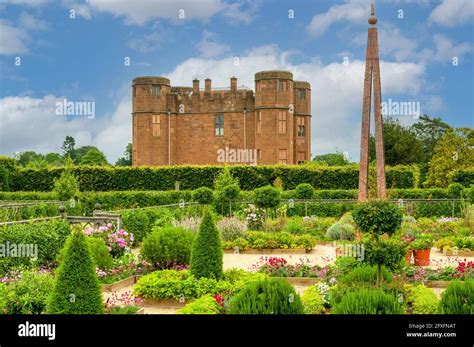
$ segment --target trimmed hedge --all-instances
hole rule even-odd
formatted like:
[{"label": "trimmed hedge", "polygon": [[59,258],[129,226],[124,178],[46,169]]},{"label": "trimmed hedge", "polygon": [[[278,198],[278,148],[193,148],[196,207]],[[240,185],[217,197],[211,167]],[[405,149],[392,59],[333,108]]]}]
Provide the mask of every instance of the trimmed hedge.
[{"label": "trimmed hedge", "polygon": [[459,183],[463,185],[463,186],[467,188],[474,184],[474,168],[472,169],[460,170],[456,170],[455,172],[451,174],[450,178],[451,182],[455,183]]},{"label": "trimmed hedge", "polygon": [[[212,188],[217,175],[223,170],[223,166],[184,166],[162,167],[111,167],[89,166],[77,166],[72,169],[73,174],[78,178],[81,191],[145,190],[170,190],[175,189],[175,182],[179,180],[181,189],[196,189],[203,186]],[[239,180],[240,188],[244,190],[252,190],[256,188],[272,184],[278,178],[282,179],[284,189],[295,189],[300,183],[309,183],[316,189],[356,189],[358,185],[358,165],[352,165],[337,167],[323,167],[275,165],[271,166],[229,166],[230,173]],[[48,191],[52,190],[55,178],[59,178],[64,168],[45,168],[43,169],[21,169],[11,172],[11,178],[10,191]],[[417,169],[409,166],[398,166],[386,169],[387,186],[393,188],[414,188],[417,184]]]}]

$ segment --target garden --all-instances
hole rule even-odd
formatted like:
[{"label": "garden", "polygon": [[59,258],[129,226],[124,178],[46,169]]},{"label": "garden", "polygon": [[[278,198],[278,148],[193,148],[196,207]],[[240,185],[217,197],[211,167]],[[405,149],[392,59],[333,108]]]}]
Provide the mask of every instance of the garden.
[{"label": "garden", "polygon": [[[4,314],[140,314],[146,313],[210,314],[474,314],[474,191],[471,172],[457,173],[447,188],[417,188],[417,173],[408,168],[392,168],[387,176],[391,186],[388,200],[357,203],[352,169],[322,169],[275,167],[194,168],[190,176],[180,176],[182,190],[168,183],[184,172],[180,168],[158,169],[67,168],[60,170],[24,170],[12,173],[12,185],[29,190],[30,181],[45,187],[44,192],[16,189],[0,192],[0,308]],[[168,177],[160,183],[162,190],[144,190],[131,186],[124,191],[114,189],[116,182],[145,182],[134,179],[141,175],[144,181],[153,176]],[[85,184],[103,184],[108,181],[107,191],[84,191]]]}]

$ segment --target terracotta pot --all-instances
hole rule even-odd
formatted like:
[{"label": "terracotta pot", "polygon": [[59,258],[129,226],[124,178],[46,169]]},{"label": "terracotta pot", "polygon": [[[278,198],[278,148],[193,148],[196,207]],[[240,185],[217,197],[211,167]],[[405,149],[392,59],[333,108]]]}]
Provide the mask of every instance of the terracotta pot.
[{"label": "terracotta pot", "polygon": [[339,247],[337,247],[336,250],[336,257],[343,256],[344,254],[344,249]]},{"label": "terracotta pot", "polygon": [[411,264],[411,260],[413,252],[413,250],[410,250],[407,252],[406,259],[407,264]]},{"label": "terracotta pot", "polygon": [[428,266],[430,263],[430,253],[431,249],[427,249],[425,250],[415,250],[414,253],[414,262],[416,266]]}]

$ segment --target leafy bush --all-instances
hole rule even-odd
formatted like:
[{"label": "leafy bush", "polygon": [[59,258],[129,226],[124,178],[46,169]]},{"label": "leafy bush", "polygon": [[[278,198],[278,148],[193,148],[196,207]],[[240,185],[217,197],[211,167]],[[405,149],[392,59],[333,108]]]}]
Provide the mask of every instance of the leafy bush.
[{"label": "leafy bush", "polygon": [[163,208],[157,207],[159,208],[152,208],[143,210],[144,213],[148,216],[149,226],[148,228],[157,227],[166,227],[171,226],[171,224],[173,219],[173,215],[168,208]]},{"label": "leafy bush", "polygon": [[66,248],[63,261],[57,270],[54,287],[47,304],[47,313],[52,314],[100,314],[104,312],[101,289],[97,276],[91,253],[88,246],[84,233],[78,227],[71,235],[66,244]]},{"label": "leafy bush", "polygon": [[403,214],[401,209],[396,205],[390,202],[384,201],[374,201],[376,202],[371,202],[360,204],[356,207],[352,213],[353,217],[358,229],[366,233],[373,233],[379,235],[386,234],[391,235],[399,228],[402,221]]},{"label": "leafy bush", "polygon": [[324,302],[324,298],[321,294],[319,288],[316,286],[311,286],[306,289],[301,297],[301,300],[304,307],[304,312],[307,314],[320,314],[325,312]]},{"label": "leafy bush", "polygon": [[[350,272],[340,277],[338,282],[341,284],[349,284],[353,285],[363,283],[376,284],[377,280],[377,268],[374,266],[369,266],[365,265],[356,267]],[[382,268],[382,275],[385,282],[392,282],[392,275],[388,272],[386,268]]]},{"label": "leafy bush", "polygon": [[273,233],[253,231],[251,232],[247,232],[245,238],[239,238],[231,242],[224,242],[223,247],[226,249],[234,249],[234,247],[239,247],[239,249],[244,250],[248,248],[255,249],[277,249],[281,248],[285,249],[290,248],[302,248],[310,251],[315,246],[315,240],[309,235],[293,235],[285,232]]},{"label": "leafy bush", "polygon": [[200,226],[198,234],[193,244],[190,265],[190,271],[196,278],[207,277],[211,277],[219,279],[223,276],[223,254],[220,236],[216,226],[209,211],[206,211]]},{"label": "leafy bush", "polygon": [[175,264],[189,264],[191,253],[192,244],[196,235],[191,231],[183,228],[175,227],[160,228],[155,227],[152,233],[146,236],[143,242],[143,246],[140,252],[143,258],[151,263],[156,267],[161,268],[165,268]]},{"label": "leafy bush", "polygon": [[423,285],[417,285],[409,288],[407,301],[412,304],[413,312],[415,314],[436,314],[438,309],[439,301],[432,289],[428,288]]},{"label": "leafy bush", "polygon": [[453,183],[449,184],[447,189],[448,189],[449,194],[454,198],[461,198],[463,191],[465,187],[460,183]]},{"label": "leafy bush", "polygon": [[257,207],[266,209],[269,208],[276,208],[279,204],[281,200],[281,195],[280,191],[276,188],[271,186],[264,187],[258,188],[254,190],[254,202]]},{"label": "leafy bush", "polygon": [[326,233],[326,237],[327,237],[333,240],[353,240],[355,235],[353,226],[349,224],[343,224],[339,222],[338,223],[334,223],[330,228],[329,227]]},{"label": "leafy bush", "polygon": [[215,294],[223,292],[235,292],[241,290],[248,283],[266,278],[264,274],[246,272],[242,270],[238,270],[232,269],[225,272],[222,280],[202,277],[198,279],[191,275],[189,271],[185,270],[180,271],[172,270],[167,270],[155,271],[140,278],[133,289],[134,295],[144,298],[159,300],[164,299],[173,299],[178,300],[182,298],[189,300],[201,297],[206,294]]},{"label": "leafy bush", "polygon": [[222,308],[213,296],[209,295],[205,295],[189,303],[182,309],[177,311],[178,314],[219,314]]},{"label": "leafy bush", "polygon": [[29,250],[36,247],[37,253],[37,258],[22,256],[24,257],[0,257],[0,275],[7,273],[11,269],[22,265],[27,267],[52,265],[55,261],[67,238],[70,233],[70,224],[62,220],[56,221],[46,222],[42,223],[38,222],[26,224],[7,225],[0,228],[0,244],[7,245],[30,245]]},{"label": "leafy bush", "polygon": [[417,222],[415,218],[409,215],[403,215],[402,219],[402,223],[407,223],[416,224]]},{"label": "leafy bush", "polygon": [[149,218],[146,212],[142,210],[134,210],[130,211],[127,211],[122,214],[122,218],[123,224],[124,229],[133,234],[135,238],[135,243],[141,242],[146,234],[151,230],[150,225]]},{"label": "leafy bush", "polygon": [[314,188],[310,185],[312,184],[305,183],[301,183],[303,184],[299,184],[296,188],[296,197],[299,199],[307,199],[305,200],[311,199],[313,198],[314,190]]},{"label": "leafy bush", "polygon": [[239,238],[244,238],[246,233],[247,227],[246,223],[241,221],[237,218],[233,217],[227,217],[222,219],[217,223],[217,227],[220,233],[221,237],[223,241],[233,241]]},{"label": "leafy bush", "polygon": [[229,307],[229,313],[234,314],[302,314],[304,311],[303,305],[299,296],[291,285],[285,280],[273,278],[250,283],[231,299]]},{"label": "leafy bush", "polygon": [[390,293],[386,293],[381,289],[361,288],[347,293],[343,296],[340,302],[332,309],[335,314],[401,314],[405,313],[404,307],[399,303],[397,297]]},{"label": "leafy bush", "polygon": [[22,271],[18,277],[6,282],[5,284],[0,284],[0,308],[4,314],[39,314],[44,313],[48,296],[53,289],[54,281],[53,277],[48,273],[38,273],[31,271]]},{"label": "leafy bush", "polygon": [[434,243],[433,238],[431,234],[421,233],[417,234],[415,240],[409,244],[409,248],[412,250],[423,250],[430,249],[433,245]]},{"label": "leafy bush", "polygon": [[200,187],[193,192],[193,200],[199,203],[200,204],[212,204],[214,200],[213,191],[213,190],[207,187]]},{"label": "leafy bush", "polygon": [[405,244],[401,241],[396,239],[381,240],[379,243],[370,238],[368,241],[364,243],[365,246],[363,263],[364,262],[371,265],[375,265],[379,264],[384,266],[391,270],[399,269],[403,265],[403,261],[405,257],[407,252]]},{"label": "leafy bush", "polygon": [[190,216],[192,217],[186,217],[182,219],[178,220],[173,220],[171,224],[175,227],[183,228],[194,232],[198,232],[202,219],[199,217],[194,217]]},{"label": "leafy bush", "polygon": [[440,313],[445,314],[474,314],[474,279],[467,279],[469,280],[462,281],[456,280],[451,282],[444,292],[442,293],[441,298],[439,309]]},{"label": "leafy bush", "polygon": [[8,191],[10,188],[10,174],[9,170],[5,167],[0,165],[0,191]]},{"label": "leafy bush", "polygon": [[[113,267],[113,259],[106,244],[104,240],[96,237],[87,237],[86,241],[91,252],[92,259],[94,263],[96,268],[103,270],[107,270]],[[58,263],[61,263],[65,256],[66,248],[63,248],[59,254],[57,259]]]},{"label": "leafy bush", "polygon": [[305,232],[307,231],[303,221],[300,217],[293,217],[289,219],[284,227],[284,231],[290,233],[290,234],[299,235],[307,233]]},{"label": "leafy bush", "polygon": [[334,264],[339,271],[340,271],[342,275],[344,275],[350,272],[363,263],[355,257],[344,256],[340,256],[338,257],[337,257],[334,263]]},{"label": "leafy bush", "polygon": [[62,172],[59,178],[54,180],[54,186],[53,190],[57,195],[58,199],[62,201],[66,201],[71,199],[79,194],[79,183],[76,177],[72,172],[72,162],[70,158],[67,164],[67,168]]}]

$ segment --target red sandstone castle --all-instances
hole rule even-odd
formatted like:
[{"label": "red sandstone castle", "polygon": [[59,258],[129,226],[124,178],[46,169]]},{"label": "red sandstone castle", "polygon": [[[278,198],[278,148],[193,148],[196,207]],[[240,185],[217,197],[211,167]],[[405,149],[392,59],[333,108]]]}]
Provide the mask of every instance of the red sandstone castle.
[{"label": "red sandstone castle", "polygon": [[263,71],[255,74],[255,91],[237,88],[237,77],[230,78],[230,88],[225,90],[212,90],[210,78],[206,79],[204,91],[200,89],[199,80],[193,80],[193,87],[174,87],[170,85],[170,80],[162,77],[138,77],[133,80],[132,88],[133,148],[133,166],[148,165],[219,164],[296,164],[310,160],[311,91],[309,82],[294,81],[292,73],[285,71]]}]

